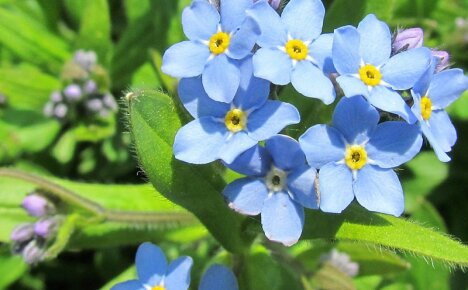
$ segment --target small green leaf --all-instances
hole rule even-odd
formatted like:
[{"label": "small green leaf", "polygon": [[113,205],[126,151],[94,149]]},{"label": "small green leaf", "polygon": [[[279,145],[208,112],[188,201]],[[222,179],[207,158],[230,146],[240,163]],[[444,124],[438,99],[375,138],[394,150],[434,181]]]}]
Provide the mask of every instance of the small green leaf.
[{"label": "small green leaf", "polygon": [[11,256],[9,249],[8,250],[4,249],[6,247],[0,246],[0,273],[2,273],[0,276],[0,289],[9,289],[8,286],[23,276],[26,272],[28,268],[20,256]]},{"label": "small green leaf", "polygon": [[76,144],[75,136],[73,132],[69,130],[62,135],[53,148],[52,151],[53,156],[61,163],[65,164],[71,161],[74,155]]}]

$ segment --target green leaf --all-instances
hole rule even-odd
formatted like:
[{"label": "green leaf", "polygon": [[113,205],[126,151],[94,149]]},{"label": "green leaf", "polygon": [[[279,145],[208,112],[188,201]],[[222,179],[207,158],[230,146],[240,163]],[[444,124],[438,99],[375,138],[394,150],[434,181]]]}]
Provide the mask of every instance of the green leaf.
[{"label": "green leaf", "polygon": [[234,252],[241,252],[248,243],[250,236],[243,232],[243,223],[246,219],[242,218],[231,210],[226,204],[221,194],[225,184],[221,177],[214,170],[212,166],[191,165],[177,160],[173,157],[172,146],[175,134],[182,124],[177,114],[175,105],[170,98],[162,93],[153,91],[142,91],[128,94],[130,129],[134,139],[135,147],[142,167],[156,189],[172,201],[186,208],[195,214],[221,244],[228,250]]},{"label": "green leaf", "polygon": [[3,275],[0,275],[0,289],[8,289],[8,286],[17,280],[23,275],[25,274],[28,268],[26,264],[23,261],[21,257],[17,256],[11,256],[8,248],[8,254],[4,247],[0,247],[0,272]]},{"label": "green leaf", "polygon": [[76,144],[75,136],[72,131],[68,130],[70,131],[65,132],[59,139],[53,148],[52,151],[53,156],[61,163],[65,164],[71,161],[74,155]]},{"label": "green leaf", "polygon": [[389,215],[372,213],[357,205],[353,204],[340,215],[328,214],[317,211],[308,211],[306,215],[306,220],[304,229],[302,239],[324,238],[360,242],[379,247],[394,249],[403,252],[410,253],[428,260],[441,263],[450,266],[458,266],[463,268],[468,266],[468,247],[440,232],[424,227],[405,219],[393,217]]}]

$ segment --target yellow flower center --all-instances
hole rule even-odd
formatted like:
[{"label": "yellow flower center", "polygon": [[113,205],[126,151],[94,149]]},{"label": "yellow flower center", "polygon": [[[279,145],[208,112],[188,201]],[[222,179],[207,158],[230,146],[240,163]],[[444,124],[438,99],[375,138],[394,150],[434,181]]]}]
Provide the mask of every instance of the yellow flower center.
[{"label": "yellow flower center", "polygon": [[286,51],[289,56],[293,59],[298,61],[303,60],[307,57],[308,53],[308,48],[303,41],[295,39],[288,41],[285,46]]},{"label": "yellow flower center", "polygon": [[210,52],[216,55],[224,53],[228,48],[230,43],[230,35],[224,32],[219,32],[211,36],[209,43],[209,48]]},{"label": "yellow flower center", "polygon": [[381,78],[381,73],[375,66],[368,64],[363,66],[359,69],[359,75],[361,79],[366,85],[371,86],[375,86],[380,84]]},{"label": "yellow flower center", "polygon": [[247,117],[245,112],[241,110],[236,108],[231,110],[226,114],[225,118],[225,122],[226,128],[230,131],[234,133],[244,130],[246,126],[247,121]]},{"label": "yellow flower center", "polygon": [[429,97],[425,96],[421,98],[420,106],[421,104],[421,113],[422,117],[424,120],[428,120],[430,118],[432,111],[432,103]]},{"label": "yellow flower center", "polygon": [[154,287],[150,289],[152,290],[166,290],[165,287],[161,286],[157,285],[159,286],[154,286]]},{"label": "yellow flower center", "polygon": [[353,146],[348,146],[345,153],[345,161],[348,167],[352,170],[358,170],[365,166],[365,165],[367,161],[367,153],[363,146],[357,145],[351,145]]}]

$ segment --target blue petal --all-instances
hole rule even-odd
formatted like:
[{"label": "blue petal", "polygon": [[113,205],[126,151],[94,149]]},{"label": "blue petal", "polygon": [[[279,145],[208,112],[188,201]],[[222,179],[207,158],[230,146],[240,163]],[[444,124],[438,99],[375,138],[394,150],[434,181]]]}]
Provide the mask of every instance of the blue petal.
[{"label": "blue petal", "polygon": [[377,19],[375,15],[369,14],[360,22],[357,29],[358,29],[360,36],[360,53],[365,63],[372,64],[376,66],[379,66],[386,62],[390,57],[391,51],[391,34],[388,25]]},{"label": "blue petal", "polygon": [[143,284],[152,285],[150,286],[158,285],[166,273],[167,263],[165,256],[161,249],[153,244],[146,242],[139,246],[136,255],[136,265],[138,276],[140,280]]},{"label": "blue petal", "polygon": [[264,106],[252,112],[248,117],[247,126],[249,135],[252,139],[260,141],[265,140],[275,135],[288,125],[299,123],[300,119],[299,111],[291,104],[278,101],[267,101]]},{"label": "blue petal", "polygon": [[330,34],[325,34],[321,35],[309,45],[308,50],[309,48],[309,54],[315,61],[320,68],[326,73],[336,73],[336,70],[333,64],[332,54],[333,38],[333,33],[328,33]]},{"label": "blue petal", "polygon": [[409,107],[398,93],[389,88],[381,86],[377,86],[372,89],[372,91],[368,97],[369,102],[374,106],[384,111],[392,113],[398,115],[411,124],[417,121],[416,117]]},{"label": "blue petal", "polygon": [[202,74],[210,54],[210,52],[207,46],[203,44],[190,41],[183,41],[172,46],[164,52],[161,70],[168,75],[178,78],[194,77]]},{"label": "blue petal", "polygon": [[191,257],[180,257],[173,261],[169,266],[166,276],[164,280],[164,286],[166,290],[186,290],[189,288],[191,279],[190,274],[191,268],[193,264],[193,261]]},{"label": "blue petal", "polygon": [[420,121],[420,123],[421,129],[424,135],[432,147],[437,156],[439,160],[443,162],[447,162],[451,160],[451,159],[446,153],[440,145],[438,140],[434,135],[428,125],[425,121]]},{"label": "blue petal", "polygon": [[376,166],[368,165],[359,170],[357,178],[354,183],[354,192],[357,200],[362,206],[371,211],[379,212],[399,216],[403,213],[404,207],[404,199],[402,187],[395,172],[391,169],[382,169]]},{"label": "blue petal", "polygon": [[285,135],[276,135],[267,140],[265,144],[265,147],[272,157],[275,166],[285,171],[293,170],[295,167],[299,167],[303,166],[306,162],[305,156],[297,141],[290,137]]},{"label": "blue petal", "polygon": [[230,110],[230,105],[225,103],[215,101],[208,97],[208,96],[204,90],[201,77],[196,77],[192,78],[185,78],[180,80],[178,88],[178,94],[184,106],[188,111],[194,118],[198,118],[206,116],[211,116],[220,118],[224,118],[226,113]]},{"label": "blue petal", "polygon": [[326,164],[331,162],[335,162],[343,159],[345,151],[345,144],[343,140],[344,139],[340,132],[336,129],[327,125],[319,124],[308,129],[299,139],[300,145],[306,155],[308,163],[315,168],[320,168]]},{"label": "blue petal", "polygon": [[238,0],[234,1],[220,1],[221,22],[223,31],[228,32],[232,32],[240,26],[244,20],[246,16],[246,11],[252,4],[252,0]]},{"label": "blue petal", "polygon": [[238,66],[237,66],[227,58],[225,54],[220,54],[222,55],[215,56],[212,60],[208,62],[204,71],[203,70],[202,79],[203,85],[206,92],[209,97],[216,101],[228,103],[232,101],[239,86],[240,80],[240,72]]},{"label": "blue petal", "polygon": [[451,151],[451,147],[456,143],[457,138],[457,134],[456,130],[451,121],[447,113],[443,110],[434,110],[431,115],[428,121],[430,129],[442,150],[446,152]]},{"label": "blue petal", "polygon": [[417,81],[415,85],[413,86],[412,91],[422,96],[426,95],[429,88],[429,86],[432,81],[436,67],[440,59],[436,57],[432,57],[431,65],[429,67],[424,73],[421,78]]},{"label": "blue petal", "polygon": [[379,124],[374,132],[371,136],[369,142],[366,146],[368,157],[374,161],[379,167],[386,168],[391,168],[396,167],[411,160],[420,150],[422,145],[422,138],[420,129],[418,125],[411,125],[404,122],[390,121]]},{"label": "blue petal", "polygon": [[190,163],[197,164],[204,164],[209,163],[219,158],[220,152],[224,144],[228,134],[227,130],[224,124],[215,120],[211,117],[202,117],[202,118],[194,120],[183,127],[176,134],[173,147],[174,154],[177,159]]},{"label": "blue petal", "polygon": [[275,84],[280,85],[284,85],[288,84],[291,80],[291,75],[292,61],[290,57],[285,53],[276,48],[262,48],[257,51],[253,57],[254,71],[254,76],[268,80]]},{"label": "blue petal", "polygon": [[317,175],[317,171],[313,168],[307,165],[303,165],[303,166],[299,168],[294,170],[289,174],[288,173],[287,182],[288,188],[293,199],[298,203],[305,207],[313,209],[318,209],[318,198],[317,194],[315,190],[315,182]]},{"label": "blue petal", "polygon": [[264,202],[268,196],[268,190],[263,180],[259,179],[251,178],[241,178],[227,185],[223,192],[223,194],[227,200],[229,207],[242,214],[249,215],[257,215],[261,212]]},{"label": "blue petal", "polygon": [[326,105],[331,104],[334,100],[336,95],[335,94],[334,86],[329,78],[325,76],[323,72],[309,61],[299,61],[293,69],[291,75],[291,80],[292,84],[297,91],[305,96],[315,98],[322,100]]},{"label": "blue petal", "polygon": [[353,74],[358,73],[360,66],[361,61],[361,57],[359,53],[360,41],[360,37],[359,33],[355,27],[349,26],[345,26],[334,30],[334,35],[332,51],[333,61],[335,67],[339,74]]},{"label": "blue petal", "polygon": [[268,98],[269,93],[270,89],[270,82],[260,78],[253,76],[253,68],[252,57],[248,57],[241,61],[240,68],[241,77],[240,82],[239,88],[234,99],[234,104],[237,108],[241,108],[245,110],[255,109],[261,107],[265,103]]},{"label": "blue petal", "polygon": [[217,28],[220,22],[220,16],[218,12],[215,7],[206,1],[200,0],[194,0],[191,5],[183,10],[182,15],[182,21],[183,29],[185,34],[189,39],[193,41],[200,40],[209,40],[212,35],[217,32]]},{"label": "blue petal", "polygon": [[352,186],[353,182],[352,173],[350,169],[346,165],[333,163],[328,163],[320,169],[319,174],[320,198],[320,209],[325,212],[336,213],[341,213],[352,201],[354,197]]},{"label": "blue petal", "polygon": [[241,59],[247,56],[251,53],[256,41],[260,34],[260,30],[257,24],[253,19],[247,18],[242,25],[231,37],[228,51],[227,52],[228,56],[234,59]]},{"label": "blue petal", "polygon": [[281,15],[281,19],[289,33],[293,38],[308,41],[315,39],[321,34],[325,12],[325,8],[320,0],[291,0],[284,9]]},{"label": "blue petal", "polygon": [[117,284],[110,289],[112,290],[145,290],[146,288],[137,280],[132,280],[128,281]]},{"label": "blue petal", "polygon": [[433,79],[429,87],[428,95],[432,101],[432,105],[440,109],[444,108],[460,97],[463,92],[468,89],[468,77],[466,77],[461,69],[451,69],[440,72],[434,75]]},{"label": "blue petal", "polygon": [[334,111],[333,116],[333,126],[339,130],[344,136],[347,142],[351,144],[361,143],[366,141],[377,125],[380,118],[378,111],[370,105],[360,96],[356,96],[354,97],[341,99]]},{"label": "blue petal", "polygon": [[431,53],[427,48],[421,47],[423,48],[412,49],[395,55],[381,68],[382,80],[391,85],[394,90],[404,90],[412,88],[430,66],[431,60]]},{"label": "blue petal", "polygon": [[361,95],[366,97],[369,95],[369,91],[367,87],[360,79],[350,75],[342,75],[337,78],[337,81],[343,91],[344,95],[347,97],[359,96]]},{"label": "blue petal", "polygon": [[281,21],[280,17],[276,11],[265,1],[259,1],[254,4],[252,8],[248,9],[246,13],[250,17],[259,25],[261,31],[261,35],[257,41],[258,45],[262,47],[269,47],[284,46],[287,41],[287,33],[284,26]]},{"label": "blue petal", "polygon": [[281,243],[286,246],[290,246],[296,243],[299,239],[302,232],[304,221],[304,211],[303,207],[293,201],[287,193],[283,192],[277,192],[272,194],[265,200],[261,215],[262,226],[266,236],[270,240]]},{"label": "blue petal", "polygon": [[202,278],[200,283],[199,290],[237,290],[239,289],[238,285],[237,280],[232,271],[224,266],[215,264],[210,267],[205,273]]},{"label": "blue petal", "polygon": [[226,166],[235,171],[242,174],[249,176],[265,176],[270,169],[272,160],[270,156],[265,148],[257,145],[239,155],[232,163],[226,164]]},{"label": "blue petal", "polygon": [[220,150],[219,157],[222,160],[227,163],[232,163],[240,154],[253,147],[259,142],[253,139],[244,131],[239,132],[235,133],[228,137],[225,142],[223,146]]}]

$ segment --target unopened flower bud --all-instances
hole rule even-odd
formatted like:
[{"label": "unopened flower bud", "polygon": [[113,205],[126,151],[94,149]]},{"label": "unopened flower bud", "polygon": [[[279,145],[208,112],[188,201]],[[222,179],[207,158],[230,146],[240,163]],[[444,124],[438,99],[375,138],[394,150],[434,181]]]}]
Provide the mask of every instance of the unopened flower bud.
[{"label": "unopened flower bud", "polygon": [[30,223],[25,223],[17,226],[16,226],[12,232],[10,237],[13,242],[18,243],[22,243],[26,242],[30,240],[34,237],[34,224]]},{"label": "unopened flower bud", "polygon": [[48,102],[44,107],[43,111],[44,115],[48,117],[52,117],[54,114],[54,104],[52,102]]},{"label": "unopened flower bud", "polygon": [[74,62],[87,71],[91,71],[93,68],[97,63],[97,56],[95,52],[93,51],[88,51],[80,50],[75,53],[74,58]]},{"label": "unopened flower bud", "polygon": [[50,100],[53,102],[57,103],[62,101],[63,99],[62,94],[58,91],[54,91],[50,96]]},{"label": "unopened flower bud", "polygon": [[92,112],[94,112],[92,113],[98,112],[103,109],[104,105],[102,100],[94,98],[89,100],[86,103],[86,108]]},{"label": "unopened flower bud", "polygon": [[38,221],[34,224],[34,233],[38,236],[42,238],[46,239],[54,235],[56,232],[58,228],[58,221],[56,217],[50,217],[48,218],[44,218]]},{"label": "unopened flower bud", "polygon": [[118,107],[118,106],[112,94],[108,93],[106,93],[103,97],[103,102],[105,106],[113,111],[117,111]]},{"label": "unopened flower bud", "polygon": [[439,61],[435,69],[435,71],[436,73],[441,71],[445,69],[450,66],[449,61],[450,63],[450,56],[448,52],[447,51],[443,51],[433,50],[432,52],[432,56],[436,57],[440,60]]},{"label": "unopened flower bud", "polygon": [[24,261],[29,264],[32,265],[36,264],[42,260],[45,252],[45,250],[39,246],[36,242],[37,241],[31,241],[31,242],[27,244],[24,248],[22,252],[22,256]]},{"label": "unopened flower bud", "polygon": [[397,53],[403,51],[410,50],[408,49],[418,48],[422,46],[424,38],[424,31],[420,28],[410,28],[408,29],[400,30],[395,37],[392,44],[392,49],[393,53]]},{"label": "unopened flower bud", "polygon": [[70,101],[76,101],[82,98],[82,91],[80,86],[76,84],[71,84],[66,87],[63,92],[66,98]]},{"label": "unopened flower bud", "polygon": [[54,108],[54,110],[53,115],[58,118],[61,119],[65,117],[68,112],[68,108],[65,104],[61,103]]},{"label": "unopened flower bud", "polygon": [[[278,9],[281,2],[281,0],[268,0],[269,5],[274,9],[276,10]],[[256,2],[259,0],[254,0],[254,2]]]},{"label": "unopened flower bud", "polygon": [[359,271],[359,264],[351,261],[350,257],[346,254],[340,252],[335,249],[332,249],[328,254],[322,255],[320,259],[322,263],[328,263],[347,275],[351,277],[353,277],[357,275]]},{"label": "unopened flower bud", "polygon": [[23,200],[22,205],[25,210],[32,216],[39,217],[45,216],[54,212],[55,210],[54,206],[53,204],[49,202],[49,200],[42,196],[37,194],[33,194],[29,195]]},{"label": "unopened flower bud", "polygon": [[88,80],[84,85],[84,90],[86,94],[92,94],[97,93],[98,88],[96,82],[92,80]]}]

